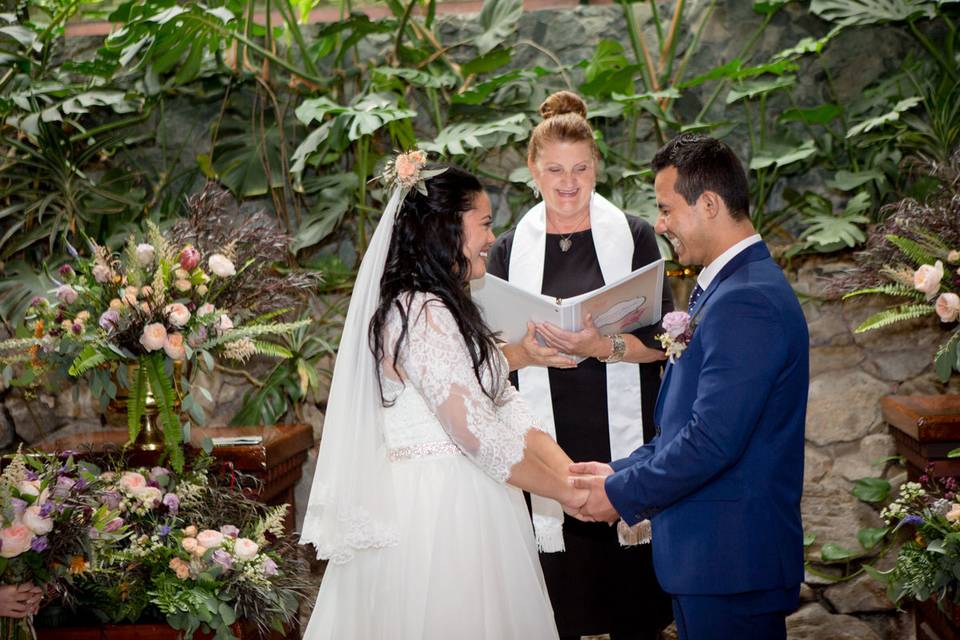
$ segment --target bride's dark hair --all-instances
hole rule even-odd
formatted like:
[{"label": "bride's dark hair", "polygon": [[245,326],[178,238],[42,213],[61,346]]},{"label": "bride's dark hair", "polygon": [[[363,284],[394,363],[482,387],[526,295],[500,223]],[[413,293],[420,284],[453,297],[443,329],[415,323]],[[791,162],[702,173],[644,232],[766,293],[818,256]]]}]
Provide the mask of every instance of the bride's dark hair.
[{"label": "bride's dark hair", "polygon": [[[474,207],[476,199],[483,191],[482,185],[474,175],[456,166],[443,164],[428,164],[426,169],[445,168],[445,172],[426,180],[427,196],[412,188],[398,210],[382,278],[378,306],[370,322],[369,333],[370,348],[377,362],[382,362],[385,348],[382,331],[392,307],[398,311],[401,321],[401,332],[393,348],[392,359],[397,363],[411,320],[410,313],[423,313],[423,308],[411,309],[410,301],[413,292],[424,292],[436,296],[452,314],[464,338],[472,360],[473,370],[485,394],[493,399],[499,380],[489,387],[482,380],[482,370],[489,367],[496,345],[494,335],[484,322],[480,311],[471,299],[467,287],[471,266],[470,261],[463,253],[464,236],[463,215]],[[383,396],[382,383],[378,376],[382,400],[386,407],[393,403]]]}]

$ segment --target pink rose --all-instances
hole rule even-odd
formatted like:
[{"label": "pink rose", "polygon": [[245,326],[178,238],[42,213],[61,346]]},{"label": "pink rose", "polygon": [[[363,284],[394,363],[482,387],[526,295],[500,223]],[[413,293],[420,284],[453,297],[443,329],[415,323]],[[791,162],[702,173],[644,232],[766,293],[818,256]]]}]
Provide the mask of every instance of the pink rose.
[{"label": "pink rose", "polygon": [[681,311],[674,311],[664,315],[662,321],[663,328],[671,337],[676,338],[682,335],[688,330],[690,319],[688,313]]},{"label": "pink rose", "polygon": [[21,495],[39,496],[40,492],[41,482],[40,480],[22,480],[18,485],[18,489]]},{"label": "pink rose", "polygon": [[53,529],[53,523],[51,519],[40,515],[41,507],[34,504],[26,509],[23,516],[23,524],[27,526],[35,535],[45,535]]},{"label": "pink rose", "polygon": [[113,273],[109,266],[98,264],[92,268],[92,275],[97,282],[102,284],[109,283],[112,279]]},{"label": "pink rose", "polygon": [[213,314],[215,311],[215,306],[209,303],[205,303],[196,310],[197,316],[201,317]]},{"label": "pink rose", "polygon": [[947,261],[952,264],[957,264],[960,260],[960,251],[956,250],[951,250],[948,254]]},{"label": "pink rose", "polygon": [[140,338],[140,342],[147,351],[156,351],[164,347],[167,336],[166,328],[161,323],[152,323],[145,326],[142,334]]},{"label": "pink rose", "polygon": [[174,360],[184,360],[186,357],[186,353],[183,335],[179,333],[169,333],[166,337],[163,348],[168,357]]},{"label": "pink rose", "polygon": [[180,303],[173,303],[164,307],[164,314],[167,318],[168,322],[175,327],[182,327],[187,324],[191,316],[190,312],[184,304]]},{"label": "pink rose", "polygon": [[199,265],[201,258],[199,251],[188,245],[181,252],[179,256],[179,261],[181,268],[187,271],[191,271]]},{"label": "pink rose", "polygon": [[190,525],[182,530],[185,536],[194,537],[197,535],[197,527],[193,525]]},{"label": "pink rose", "polygon": [[414,159],[410,158],[407,154],[402,154],[397,157],[395,165],[397,176],[404,184],[416,175],[418,167]]},{"label": "pink rose", "polygon": [[230,538],[236,539],[239,534],[239,530],[236,526],[229,524],[222,526],[220,530],[223,535]]},{"label": "pink rose", "polygon": [[30,545],[34,537],[33,533],[25,524],[14,524],[9,527],[0,530],[0,557],[7,558],[12,558],[21,554],[30,549]]},{"label": "pink rose", "polygon": [[234,554],[238,559],[247,561],[253,559],[257,554],[259,550],[259,546],[253,541],[247,538],[239,538],[235,541],[234,548]]},{"label": "pink rose", "polygon": [[72,304],[78,299],[78,293],[71,285],[65,284],[57,287],[56,294],[58,300],[67,305]]},{"label": "pink rose", "polygon": [[143,475],[137,472],[126,471],[122,473],[118,483],[120,487],[135,495],[139,489],[143,489],[146,485],[147,481]]},{"label": "pink rose", "polygon": [[934,265],[923,264],[914,272],[914,285],[915,289],[926,294],[927,300],[933,299],[939,289],[941,280],[944,274],[944,269],[942,261],[938,260]]},{"label": "pink rose", "polygon": [[197,539],[199,544],[207,548],[215,548],[220,547],[224,540],[224,536],[221,532],[209,529],[198,532]]},{"label": "pink rose", "polygon": [[234,326],[230,318],[225,314],[221,314],[219,318],[215,321],[214,325],[214,329],[219,333],[223,333],[233,328]]},{"label": "pink rose", "polygon": [[942,322],[946,323],[956,321],[960,316],[960,296],[954,293],[942,293],[938,298],[935,306],[937,314]]},{"label": "pink rose", "polygon": [[124,288],[122,298],[123,302],[130,306],[135,306],[137,303],[137,296],[139,291],[137,287],[132,286],[128,286]]}]

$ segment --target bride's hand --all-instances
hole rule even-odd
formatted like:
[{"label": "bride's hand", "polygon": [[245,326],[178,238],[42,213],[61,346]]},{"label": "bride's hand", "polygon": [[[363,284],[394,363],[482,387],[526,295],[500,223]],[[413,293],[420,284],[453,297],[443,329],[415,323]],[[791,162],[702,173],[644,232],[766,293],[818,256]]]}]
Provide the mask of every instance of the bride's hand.
[{"label": "bride's hand", "polygon": [[565,513],[574,517],[578,514],[580,509],[586,502],[590,494],[589,490],[582,489],[578,489],[572,486],[571,477],[567,476],[567,482],[570,487],[561,503]]}]

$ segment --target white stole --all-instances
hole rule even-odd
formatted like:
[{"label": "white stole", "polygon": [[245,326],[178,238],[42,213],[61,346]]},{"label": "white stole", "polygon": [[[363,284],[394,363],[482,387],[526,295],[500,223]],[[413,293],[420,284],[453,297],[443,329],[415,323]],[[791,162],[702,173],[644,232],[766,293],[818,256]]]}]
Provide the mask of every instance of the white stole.
[{"label": "white stole", "polygon": [[[642,411],[639,366],[635,363],[621,363],[606,365],[607,399],[611,455],[613,460],[626,457],[643,444]],[[624,213],[599,194],[593,193],[590,202],[590,219],[593,240],[604,281],[609,284],[631,273],[634,248],[633,236]],[[541,202],[527,212],[516,226],[509,262],[509,282],[523,289],[542,296],[546,238],[545,204]],[[546,432],[556,439],[552,400],[547,367],[526,367],[518,371],[519,392]],[[557,501],[531,494],[536,541],[541,552],[556,552],[565,550],[562,531],[563,513],[561,505]],[[645,521],[630,529],[621,521],[618,528],[621,544],[632,544],[649,541],[649,524]]]}]

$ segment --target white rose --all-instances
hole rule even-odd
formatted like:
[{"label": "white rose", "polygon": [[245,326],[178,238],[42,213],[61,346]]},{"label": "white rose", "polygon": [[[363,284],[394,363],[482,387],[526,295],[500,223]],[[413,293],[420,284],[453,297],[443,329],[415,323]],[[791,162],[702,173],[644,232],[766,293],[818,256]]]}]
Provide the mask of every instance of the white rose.
[{"label": "white rose", "polygon": [[110,282],[112,278],[112,270],[107,266],[100,264],[96,264],[92,270],[92,275],[97,282],[102,284]]},{"label": "white rose", "polygon": [[224,255],[218,253],[210,256],[208,263],[209,270],[216,275],[220,277],[227,277],[235,275],[236,272],[234,264]]},{"label": "white rose", "polygon": [[166,328],[161,323],[153,323],[145,326],[142,334],[140,338],[140,342],[147,351],[156,351],[164,347],[167,336]]},{"label": "white rose", "polygon": [[151,244],[143,243],[137,246],[135,251],[136,257],[141,266],[146,267],[153,263],[155,255],[155,249]]},{"label": "white rose", "polygon": [[158,501],[162,499],[162,491],[158,487],[146,486],[136,490],[134,494],[142,503],[149,506],[153,506]]},{"label": "white rose", "polygon": [[234,554],[238,559],[246,561],[252,560],[257,554],[259,550],[259,546],[253,541],[247,538],[239,538],[235,540],[234,547]]},{"label": "white rose", "polygon": [[181,303],[173,303],[168,305],[164,309],[164,313],[171,325],[178,327],[182,327],[186,325],[191,316],[190,312],[186,306]]},{"label": "white rose", "polygon": [[53,523],[51,518],[39,516],[40,506],[34,505],[27,508],[23,515],[23,523],[36,535],[44,535],[50,532],[53,528]]},{"label": "white rose", "polygon": [[960,297],[956,293],[941,293],[935,304],[936,312],[942,322],[947,323],[957,321],[960,316]]},{"label": "white rose", "polygon": [[18,490],[22,495],[39,496],[40,492],[41,480],[22,480],[18,485]]},{"label": "white rose", "polygon": [[914,272],[914,285],[915,289],[926,294],[927,300],[933,299],[939,289],[941,280],[944,274],[944,269],[942,261],[938,260],[934,265],[923,264]]}]

